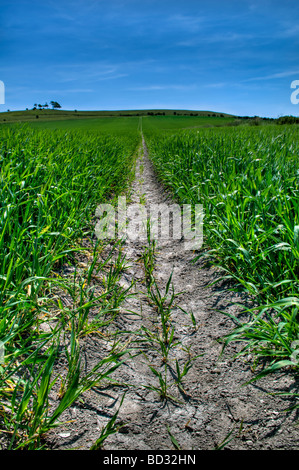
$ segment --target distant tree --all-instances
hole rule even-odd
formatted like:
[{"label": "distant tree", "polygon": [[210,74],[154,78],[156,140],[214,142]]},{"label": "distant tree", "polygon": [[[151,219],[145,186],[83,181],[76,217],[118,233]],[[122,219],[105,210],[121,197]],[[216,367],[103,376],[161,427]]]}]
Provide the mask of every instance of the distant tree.
[{"label": "distant tree", "polygon": [[41,109],[42,109],[43,106],[40,104],[38,104],[38,108]]},{"label": "distant tree", "polygon": [[54,101],[50,101],[50,105],[52,106],[52,109],[57,109],[61,108],[61,106],[58,102]]},{"label": "distant tree", "polygon": [[276,120],[278,124],[299,124],[299,117],[291,116],[281,116]]},{"label": "distant tree", "polygon": [[46,102],[44,106],[44,108],[48,108],[49,106],[47,102]]}]

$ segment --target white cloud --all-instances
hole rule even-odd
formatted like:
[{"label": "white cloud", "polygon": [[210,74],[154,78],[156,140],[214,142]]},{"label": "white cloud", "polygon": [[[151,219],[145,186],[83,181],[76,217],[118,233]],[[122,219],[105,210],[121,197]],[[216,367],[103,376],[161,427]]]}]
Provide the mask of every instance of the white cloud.
[{"label": "white cloud", "polygon": [[173,15],[167,18],[166,24],[168,24],[177,28],[187,30],[190,32],[194,32],[199,30],[200,26],[204,23],[205,19],[202,17],[190,16],[186,15],[178,14],[177,15]]},{"label": "white cloud", "polygon": [[174,85],[168,84],[170,85],[153,85],[141,86],[131,87],[126,90],[133,91],[150,91],[169,90],[187,91],[198,88],[197,87],[197,86],[193,84],[187,85]]},{"label": "white cloud", "polygon": [[289,37],[294,37],[298,39],[299,35],[299,24],[291,24],[285,27],[287,28],[281,33],[280,32],[280,36]]},{"label": "white cloud", "polygon": [[299,75],[299,69],[297,70],[287,71],[275,73],[263,76],[256,77],[252,77],[244,80],[241,81],[243,82],[258,81],[267,80],[271,80],[276,79],[293,76]]}]

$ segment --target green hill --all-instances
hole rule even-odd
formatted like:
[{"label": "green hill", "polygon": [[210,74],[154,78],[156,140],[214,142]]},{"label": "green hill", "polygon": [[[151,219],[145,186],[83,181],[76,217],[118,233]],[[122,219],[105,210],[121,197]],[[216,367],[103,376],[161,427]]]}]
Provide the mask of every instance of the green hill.
[{"label": "green hill", "polygon": [[191,116],[235,118],[235,116],[224,113],[211,111],[173,110],[161,110],[157,109],[149,110],[126,110],[104,111],[87,111],[47,109],[30,109],[32,110],[8,111],[0,113],[0,123],[23,122],[33,121],[37,119],[44,121],[59,120],[100,118],[107,117],[154,116]]}]

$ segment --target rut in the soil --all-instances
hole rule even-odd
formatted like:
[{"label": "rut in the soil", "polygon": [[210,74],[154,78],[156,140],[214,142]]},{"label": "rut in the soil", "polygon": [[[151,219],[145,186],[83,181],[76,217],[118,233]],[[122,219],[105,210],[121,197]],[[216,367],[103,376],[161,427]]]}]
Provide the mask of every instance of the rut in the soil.
[{"label": "rut in the soil", "polygon": [[[253,376],[250,367],[244,360],[232,360],[237,348],[231,345],[223,357],[219,358],[221,346],[216,340],[231,331],[233,324],[222,312],[237,314],[241,309],[235,303],[244,302],[243,298],[231,292],[225,284],[209,287],[210,283],[218,277],[216,270],[193,262],[194,253],[185,249],[184,240],[157,240],[154,275],[158,287],[163,294],[171,273],[174,292],[181,293],[173,306],[169,320],[169,331],[173,331],[172,343],[167,360],[167,376],[163,376],[165,369],[165,361],[157,338],[163,338],[163,329],[157,313],[157,306],[150,300],[142,258],[148,246],[146,241],[138,241],[127,238],[124,248],[129,267],[122,276],[122,285],[129,287],[134,280],[134,296],[128,298],[117,318],[116,326],[124,342],[128,341],[142,353],[127,358],[125,364],[117,370],[114,376],[120,384],[103,390],[93,390],[88,393],[82,406],[77,406],[69,412],[69,417],[76,420],[70,426],[74,438],[67,441],[60,440],[58,447],[90,448],[101,428],[117,410],[122,396],[126,394],[117,418],[124,426],[105,441],[104,449],[153,450],[174,449],[170,434],[175,437],[181,449],[213,449],[222,442],[231,431],[233,439],[225,446],[231,449],[298,449],[298,432],[294,423],[295,413],[283,413],[288,404],[280,398],[268,395],[264,392],[289,390],[295,382],[291,377],[280,375],[274,378],[264,378],[258,384],[242,385]],[[141,154],[136,163],[136,177],[131,189],[130,203],[142,203],[147,209],[151,204],[172,203],[171,198],[157,179],[144,142]],[[97,353],[98,343],[90,338],[85,347],[88,360],[92,363]],[[161,382],[154,370],[161,373],[162,378],[166,379],[167,393],[174,398],[161,399]],[[192,365],[181,381],[181,388],[177,384],[177,363],[182,370],[186,364]]]}]

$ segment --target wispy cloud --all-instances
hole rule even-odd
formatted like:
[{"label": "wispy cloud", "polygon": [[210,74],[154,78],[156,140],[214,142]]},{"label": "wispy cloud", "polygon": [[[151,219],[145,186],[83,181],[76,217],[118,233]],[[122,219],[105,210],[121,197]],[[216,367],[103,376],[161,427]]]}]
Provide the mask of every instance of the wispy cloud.
[{"label": "wispy cloud", "polygon": [[209,83],[204,85],[204,87],[209,88],[222,88],[227,86],[228,85],[227,82],[217,82],[215,83]]},{"label": "wispy cloud", "polygon": [[299,77],[299,69],[296,70],[292,70],[281,72],[260,76],[247,78],[248,79],[241,79],[238,81],[229,81],[213,82],[204,84],[203,87],[208,88],[237,88],[237,87],[242,88],[251,86],[251,83],[255,82],[273,80],[277,80],[283,78],[295,76],[293,77]]},{"label": "wispy cloud", "polygon": [[25,94],[30,91],[30,93],[41,94],[46,94],[65,93],[90,93],[94,92],[94,90],[90,88],[66,88],[58,89],[60,88],[52,89],[33,89],[29,86],[22,86],[20,87],[8,87],[8,88],[7,92],[16,94],[20,93]]},{"label": "wispy cloud", "polygon": [[198,31],[205,21],[205,17],[192,16],[180,14],[176,14],[168,17],[166,23],[167,24],[171,26],[175,26],[176,29],[181,29],[186,30],[189,32],[194,32]]},{"label": "wispy cloud", "polygon": [[72,93],[91,93],[95,91],[92,89],[88,89],[80,88],[78,89],[69,89],[63,90],[63,92]]},{"label": "wispy cloud", "polygon": [[296,70],[280,72],[262,76],[254,77],[242,80],[243,83],[254,81],[272,80],[282,78],[299,75],[299,69]]},{"label": "wispy cloud", "polygon": [[189,91],[197,88],[197,85],[192,84],[188,85],[175,85],[167,84],[165,85],[153,85],[139,86],[127,88],[128,91],[151,91],[168,90]]},{"label": "wispy cloud", "polygon": [[62,83],[80,81],[94,81],[109,80],[121,78],[128,75],[119,70],[120,67],[118,66],[100,63],[80,63],[78,64],[68,64],[56,67],[56,77],[58,81]]},{"label": "wispy cloud", "polygon": [[201,46],[206,43],[206,44],[219,43],[223,45],[223,43],[233,43],[238,46],[245,41],[247,42],[251,40],[256,39],[256,35],[249,33],[244,33],[229,32],[225,33],[216,33],[204,34],[199,37],[198,36],[188,39],[177,42],[177,46],[188,47],[196,47]]},{"label": "wispy cloud", "polygon": [[284,29],[279,35],[287,38],[290,38],[294,37],[298,39],[299,37],[299,24],[288,24],[290,25],[286,25]]},{"label": "wispy cloud", "polygon": [[79,87],[81,83],[95,83],[99,81],[117,80],[126,77],[131,76],[141,69],[145,70],[146,67],[153,67],[155,60],[153,59],[141,59],[143,60],[117,62],[99,61],[95,61],[72,63],[59,65],[51,69],[51,73],[57,82],[62,83],[78,82]]}]

